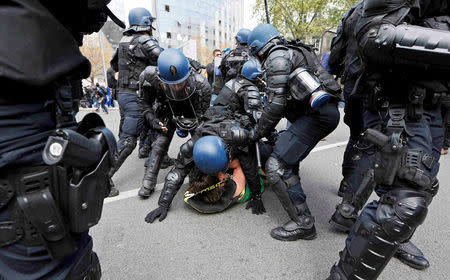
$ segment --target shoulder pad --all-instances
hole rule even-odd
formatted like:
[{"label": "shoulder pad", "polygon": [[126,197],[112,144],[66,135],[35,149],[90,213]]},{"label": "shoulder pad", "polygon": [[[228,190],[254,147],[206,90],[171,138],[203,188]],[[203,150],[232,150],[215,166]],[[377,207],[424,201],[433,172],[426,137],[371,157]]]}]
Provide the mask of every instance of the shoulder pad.
[{"label": "shoulder pad", "polygon": [[235,79],[237,80],[236,81],[243,86],[250,86],[254,84],[252,83],[248,80],[244,78],[240,77]]},{"label": "shoulder pad", "polygon": [[156,45],[159,45],[157,40],[153,37],[146,34],[145,34],[138,36],[138,42],[142,44],[148,43],[146,44],[152,44],[152,43]]},{"label": "shoulder pad", "polygon": [[363,17],[371,16],[376,15],[382,14],[386,14],[399,9],[400,8],[404,6],[408,3],[408,0],[364,0],[363,5]]},{"label": "shoulder pad", "polygon": [[202,75],[194,71],[193,70],[193,74],[192,74],[194,78],[194,80],[197,86],[198,85],[204,85],[202,84],[207,83],[207,79]]},{"label": "shoulder pad", "polygon": [[271,52],[264,63],[264,69],[265,67],[268,72],[277,72],[281,70],[283,72],[290,71],[292,67],[291,56],[291,55],[288,48],[285,48],[281,49],[281,48]]},{"label": "shoulder pad", "polygon": [[143,82],[145,81],[149,83],[153,86],[157,86],[160,82],[160,80],[158,74],[158,70],[156,66],[149,66],[145,68],[145,70],[140,74],[140,78],[139,80]]},{"label": "shoulder pad", "polygon": [[123,36],[120,41],[119,44],[122,43],[127,43],[131,42],[131,41],[133,38],[133,36]]}]

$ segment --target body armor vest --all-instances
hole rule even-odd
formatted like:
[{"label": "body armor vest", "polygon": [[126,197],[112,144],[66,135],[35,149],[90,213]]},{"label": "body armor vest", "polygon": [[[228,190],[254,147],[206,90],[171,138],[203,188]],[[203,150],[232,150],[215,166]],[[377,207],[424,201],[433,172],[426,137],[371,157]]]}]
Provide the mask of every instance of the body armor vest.
[{"label": "body armor vest", "polygon": [[139,37],[144,35],[135,34],[131,36],[124,36],[119,44],[118,51],[118,65],[119,73],[118,84],[119,92],[128,91],[136,92],[139,88],[139,76],[145,69],[148,64],[146,61],[141,58],[134,55],[134,52],[140,43],[139,41]]}]

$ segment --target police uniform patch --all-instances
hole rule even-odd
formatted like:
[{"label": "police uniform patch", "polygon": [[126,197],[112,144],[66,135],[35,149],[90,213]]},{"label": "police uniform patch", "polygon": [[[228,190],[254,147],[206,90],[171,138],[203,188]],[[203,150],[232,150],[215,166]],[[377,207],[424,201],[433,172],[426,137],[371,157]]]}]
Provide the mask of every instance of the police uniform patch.
[{"label": "police uniform patch", "polygon": [[175,66],[173,64],[172,66],[171,64],[170,69],[171,74],[175,76],[177,74],[177,70]]}]

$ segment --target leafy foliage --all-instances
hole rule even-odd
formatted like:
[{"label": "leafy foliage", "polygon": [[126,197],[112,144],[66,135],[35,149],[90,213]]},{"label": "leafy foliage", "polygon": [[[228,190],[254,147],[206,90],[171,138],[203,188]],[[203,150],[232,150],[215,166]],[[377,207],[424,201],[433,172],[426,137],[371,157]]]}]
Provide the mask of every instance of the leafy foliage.
[{"label": "leafy foliage", "polygon": [[[269,13],[271,22],[283,36],[290,38],[299,38],[304,39],[308,37],[320,37],[323,31],[336,28],[345,12],[351,8],[358,0],[268,0]],[[264,23],[266,18],[265,13],[264,0],[257,0],[253,10],[254,15],[258,17],[260,22]]]}]

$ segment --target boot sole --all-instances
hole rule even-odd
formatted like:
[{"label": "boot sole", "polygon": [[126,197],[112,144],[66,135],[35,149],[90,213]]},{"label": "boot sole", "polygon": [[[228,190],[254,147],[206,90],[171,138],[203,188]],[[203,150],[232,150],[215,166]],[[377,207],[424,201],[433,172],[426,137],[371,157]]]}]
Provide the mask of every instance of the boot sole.
[{"label": "boot sole", "polygon": [[274,235],[271,231],[271,237],[278,240],[283,241],[295,241],[300,239],[305,240],[312,240],[316,238],[317,237],[317,233],[315,231],[313,234],[306,236],[295,236],[284,238],[277,235]]},{"label": "boot sole", "polygon": [[348,228],[340,224],[339,224],[333,220],[331,219],[330,218],[329,223],[333,226],[338,230],[345,233],[349,233],[351,229]]}]

